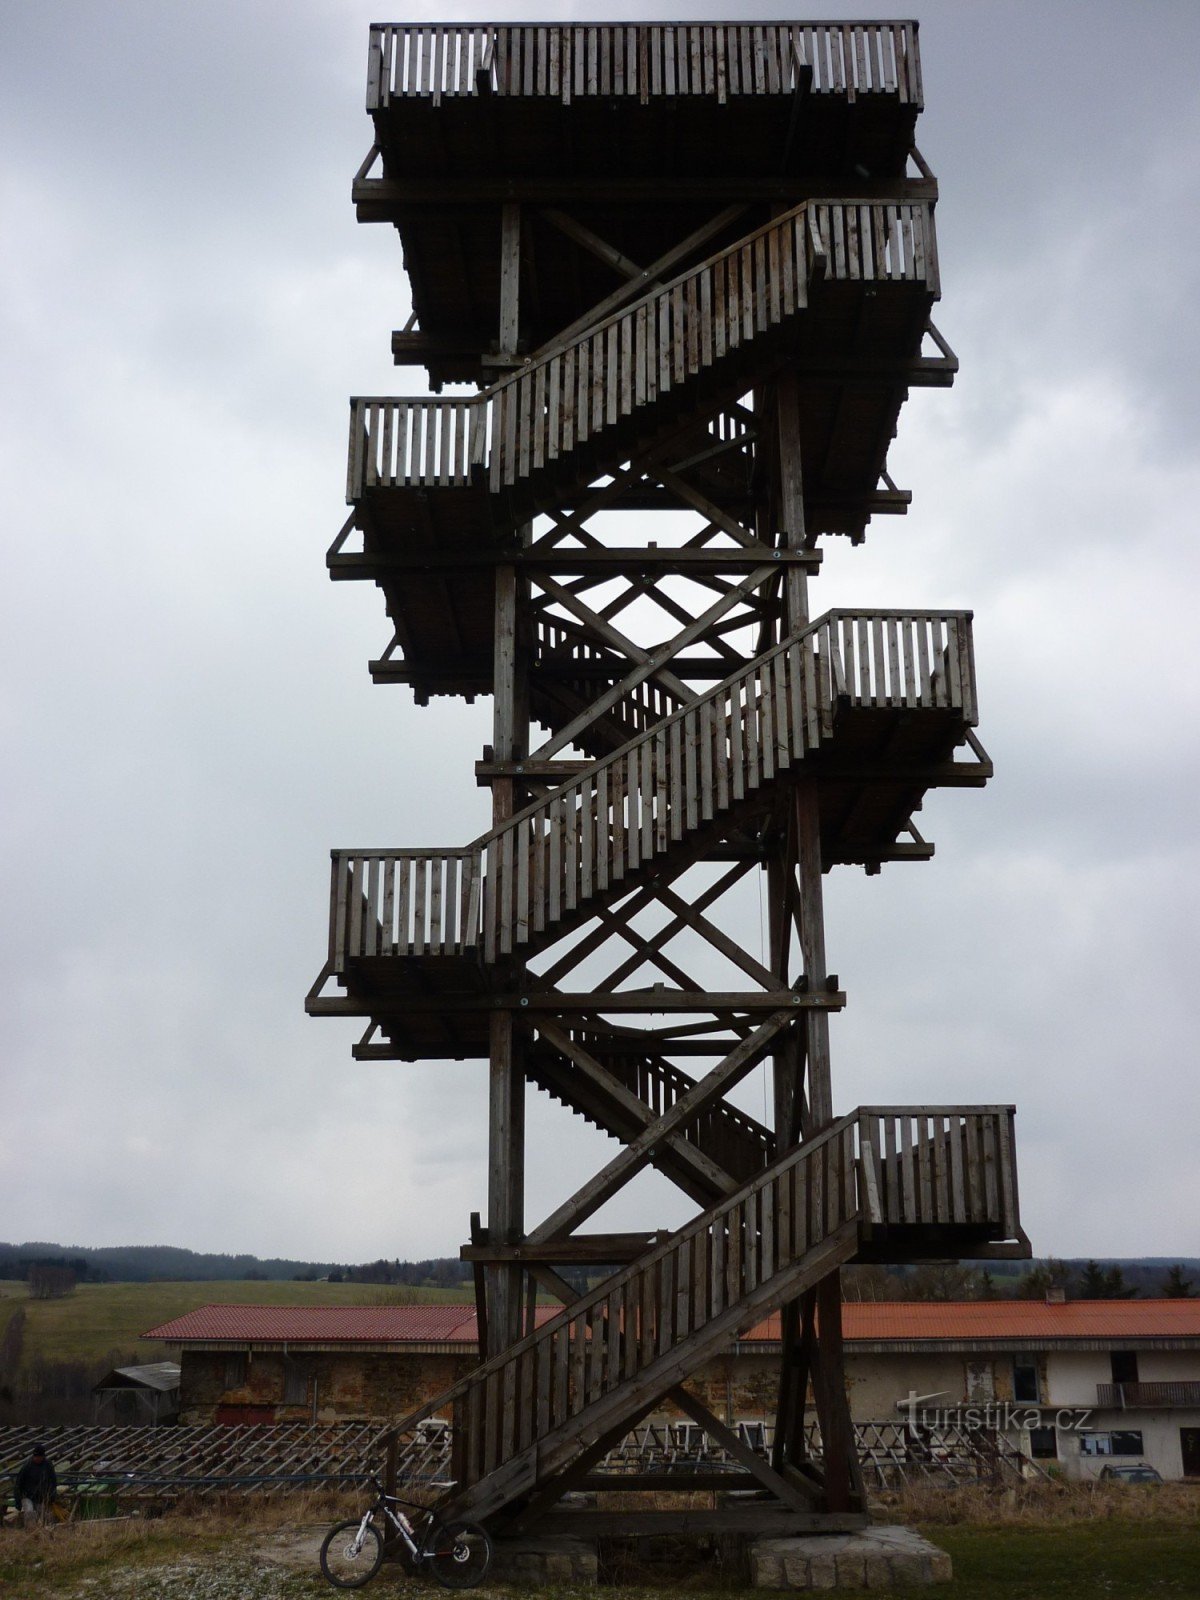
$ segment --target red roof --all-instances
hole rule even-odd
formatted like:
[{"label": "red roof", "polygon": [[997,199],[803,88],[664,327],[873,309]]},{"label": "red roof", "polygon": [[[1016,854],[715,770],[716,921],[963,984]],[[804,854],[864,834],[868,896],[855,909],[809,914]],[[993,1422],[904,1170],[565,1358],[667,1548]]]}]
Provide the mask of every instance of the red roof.
[{"label": "red roof", "polygon": [[[1200,1302],[1200,1298],[1167,1300],[1071,1301],[1061,1304],[1019,1300],[959,1302],[849,1302],[843,1307],[846,1342],[1009,1340],[1033,1343],[1053,1339],[1200,1338]],[[141,1337],[168,1342],[439,1344],[474,1348],[477,1342],[475,1309],[469,1304],[425,1303],[401,1306],[314,1306],[292,1307],[227,1304],[206,1305],[148,1331]],[[773,1314],[741,1336],[747,1342],[778,1342],[780,1335],[780,1315]],[[557,1307],[545,1305],[536,1308],[539,1325],[556,1314]]]},{"label": "red roof", "polygon": [[[842,1309],[845,1341],[940,1341],[1076,1339],[1200,1337],[1200,1298],[1188,1299],[1080,1300],[1051,1305],[1039,1300],[1002,1300],[959,1302],[847,1302]],[[780,1317],[775,1313],[742,1336],[747,1341],[779,1341]]]}]

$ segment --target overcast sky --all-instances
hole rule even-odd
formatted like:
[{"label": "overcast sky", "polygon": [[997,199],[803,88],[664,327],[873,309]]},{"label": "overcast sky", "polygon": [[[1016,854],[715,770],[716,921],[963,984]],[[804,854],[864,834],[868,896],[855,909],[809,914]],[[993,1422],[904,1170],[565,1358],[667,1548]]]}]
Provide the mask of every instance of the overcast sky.
[{"label": "overcast sky", "polygon": [[[377,590],[327,582],[322,556],[343,518],[347,396],[420,387],[389,363],[389,333],[409,312],[395,233],[354,223],[349,183],[371,140],[363,100],[370,3],[0,3],[0,452],[6,556],[0,655],[3,952],[0,1236],[87,1245],[150,1243],[338,1260],[453,1253],[484,1198],[486,1071],[482,1064],[355,1065],[352,1024],[305,1019],[301,1002],[324,957],[330,846],[464,844],[489,820],[470,768],[490,730],[490,703],[415,708],[406,689],[372,687],[365,665],[389,637]],[[913,395],[889,464],[915,505],[829,556],[813,605],[973,607],[983,738],[998,771],[988,790],[934,793],[919,820],[938,848],[933,863],[827,878],[828,954],[850,997],[833,1028],[835,1103],[1016,1102],[1023,1215],[1037,1253],[1200,1255],[1197,1075],[1197,399],[1200,232],[1200,9],[1193,4],[1037,4],[929,4],[919,10],[927,108],[917,137],[942,186],[938,222],[944,298],[936,319],[963,363],[955,389]],[[558,1106],[530,1093],[530,1213],[543,1214],[605,1150]],[[682,1221],[687,1204],[652,1179],[613,1221],[643,1227]],[[638,9],[522,3],[523,20],[636,17]],[[720,17],[729,7],[660,6],[669,19]],[[436,12],[441,20],[503,18],[483,5]],[[764,0],[754,15],[784,20],[795,13]]]}]

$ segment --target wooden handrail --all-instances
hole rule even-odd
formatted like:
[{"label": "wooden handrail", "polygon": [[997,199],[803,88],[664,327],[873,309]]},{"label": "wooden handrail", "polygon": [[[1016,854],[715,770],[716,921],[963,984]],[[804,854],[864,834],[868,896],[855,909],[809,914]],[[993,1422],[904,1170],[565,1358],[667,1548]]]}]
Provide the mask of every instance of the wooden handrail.
[{"label": "wooden handrail", "polygon": [[438,106],[443,99],[492,94],[508,97],[556,98],[564,104],[587,97],[654,99],[709,95],[719,102],[748,95],[793,95],[799,87],[819,96],[885,95],[920,108],[922,99],[917,23],[910,21],[861,21],[841,23],[684,23],[524,25],[375,25],[370,29],[367,110],[383,111],[395,100],[419,98]]}]

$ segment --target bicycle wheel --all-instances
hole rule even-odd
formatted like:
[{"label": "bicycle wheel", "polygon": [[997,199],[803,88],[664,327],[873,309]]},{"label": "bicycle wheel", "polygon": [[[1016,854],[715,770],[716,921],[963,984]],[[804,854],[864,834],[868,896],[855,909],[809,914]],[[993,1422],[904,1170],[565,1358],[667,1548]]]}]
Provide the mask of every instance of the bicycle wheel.
[{"label": "bicycle wheel", "polygon": [[383,1540],[377,1527],[369,1523],[360,1542],[358,1537],[362,1519],[336,1524],[326,1536],[320,1549],[320,1566],[325,1577],[334,1586],[345,1589],[356,1588],[366,1584],[378,1571],[383,1559]]},{"label": "bicycle wheel", "polygon": [[447,1588],[460,1589],[472,1587],[480,1583],[488,1570],[492,1556],[491,1540],[485,1530],[477,1524],[463,1521],[435,1523],[426,1538],[422,1553],[437,1581]]}]

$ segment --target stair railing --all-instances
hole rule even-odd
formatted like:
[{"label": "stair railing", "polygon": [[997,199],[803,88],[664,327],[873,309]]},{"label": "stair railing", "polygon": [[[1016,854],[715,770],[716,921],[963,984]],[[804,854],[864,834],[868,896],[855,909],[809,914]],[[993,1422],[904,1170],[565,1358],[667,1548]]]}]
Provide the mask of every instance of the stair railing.
[{"label": "stair railing", "polygon": [[330,953],[334,972],[345,971],[345,959],[369,956],[461,954],[479,948],[489,963],[540,938],[634,875],[692,832],[709,824],[818,747],[831,734],[838,704],[953,711],[971,726],[977,718],[969,612],[881,612],[866,615],[836,609],[785,640],[691,703],[463,848],[450,850],[334,851]]}]

